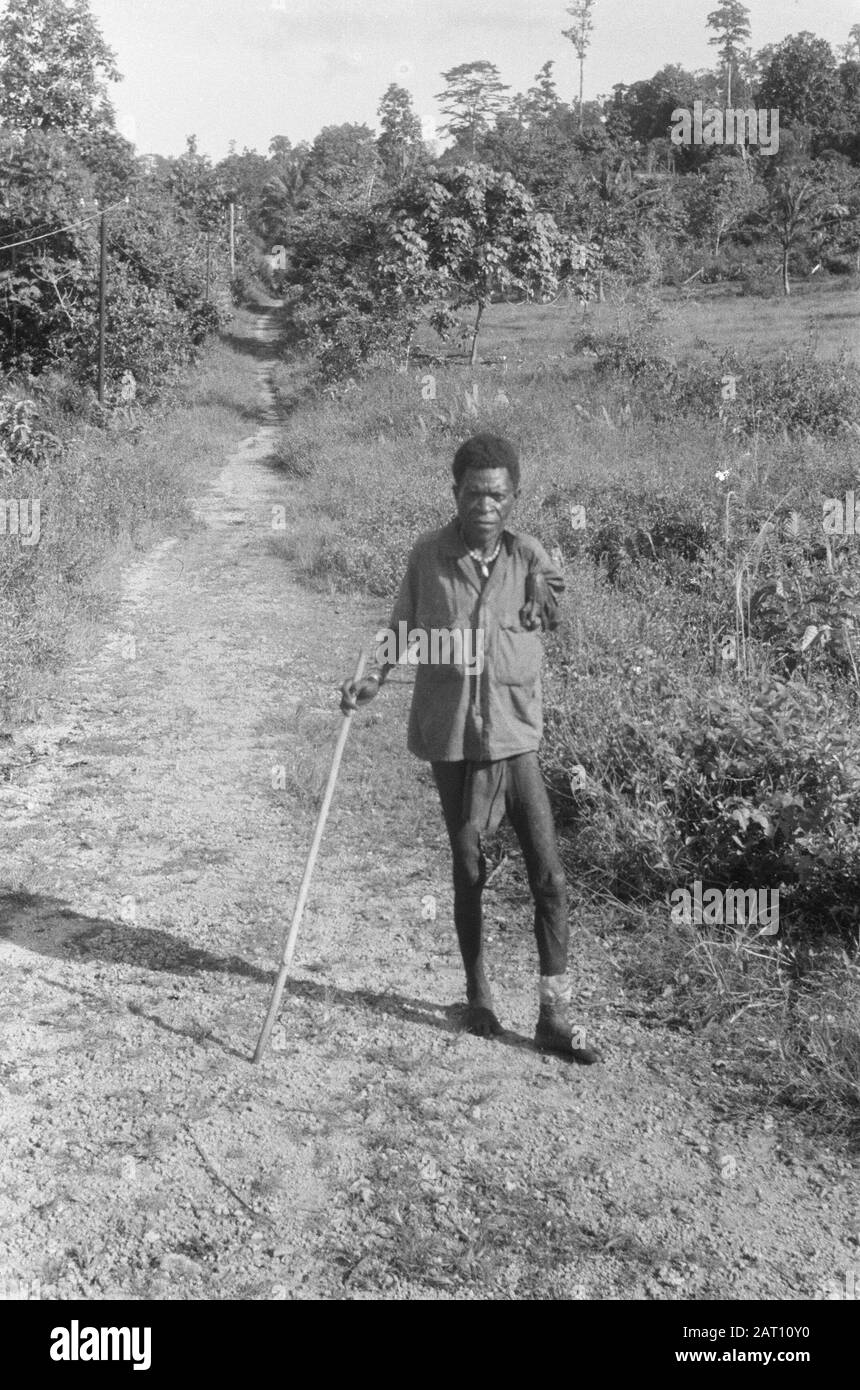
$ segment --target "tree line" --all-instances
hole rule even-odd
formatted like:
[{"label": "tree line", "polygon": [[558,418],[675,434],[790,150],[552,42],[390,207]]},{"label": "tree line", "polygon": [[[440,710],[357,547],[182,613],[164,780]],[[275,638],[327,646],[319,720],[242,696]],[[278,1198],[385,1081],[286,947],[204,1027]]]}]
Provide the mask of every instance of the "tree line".
[{"label": "tree line", "polygon": [[[619,285],[727,281],[751,293],[790,292],[793,278],[817,271],[851,276],[860,266],[860,24],[840,51],[806,31],[752,54],[746,6],[726,0],[707,19],[719,61],[713,69],[692,72],[671,64],[596,101],[583,101],[584,69],[600,10],[596,0],[575,0],[566,10],[579,72],[579,97],[570,104],[559,96],[552,60],[545,62],[525,93],[512,93],[494,64],[480,59],[443,72],[439,99],[447,148],[427,144],[408,90],[392,83],[380,99],[378,132],[362,122],[327,126],[309,143],[273,136],[266,153],[235,149],[214,165],[191,138],[181,157],[140,156],[117,131],[109,93],[120,73],[85,0],[9,0],[0,29],[0,366],[33,371],[63,363],[89,383],[95,370],[99,215],[106,207],[111,270],[109,370],[114,387],[131,373],[141,391],[152,391],[187,359],[224,314],[227,287],[240,297],[254,271],[260,247],[285,244],[291,254],[283,281],[296,297],[296,319],[327,373],[338,375],[384,357],[409,355],[418,327],[426,321],[445,339],[462,335],[474,361],[482,317],[493,297],[546,300],[564,291],[587,303]],[[718,108],[752,105],[780,111],[780,148],[768,156],[752,143],[678,146],[671,138],[672,112],[698,103]],[[236,208],[238,264],[229,265],[225,226],[228,206]]]},{"label": "tree line", "polygon": [[[426,143],[408,91],[393,83],[380,99],[378,133],[362,122],[328,126],[310,144],[274,139],[268,153],[277,170],[253,152],[232,156],[237,177],[245,178],[247,217],[262,239],[288,245],[292,254],[286,280],[297,296],[297,318],[327,371],[337,375],[385,355],[408,353],[418,324],[427,319],[445,336],[466,331],[457,312],[470,305],[471,356],[484,307],[494,295],[547,299],[567,288],[584,301],[603,298],[611,285],[733,281],[748,293],[791,292],[793,279],[817,271],[850,277],[860,268],[860,25],[854,27],[840,53],[807,31],[751,53],[747,7],[729,0],[707,17],[719,61],[713,69],[692,72],[670,63],[646,80],[616,86],[600,101],[582,101],[582,76],[598,8],[593,0],[580,0],[567,8],[580,75],[580,98],[569,104],[559,96],[552,60],[544,63],[527,92],[512,94],[495,65],[485,60],[463,63],[443,73],[439,100],[448,147],[439,153]],[[698,103],[724,111],[729,105],[779,110],[779,148],[767,155],[753,143],[677,145],[671,138],[672,113]]]}]

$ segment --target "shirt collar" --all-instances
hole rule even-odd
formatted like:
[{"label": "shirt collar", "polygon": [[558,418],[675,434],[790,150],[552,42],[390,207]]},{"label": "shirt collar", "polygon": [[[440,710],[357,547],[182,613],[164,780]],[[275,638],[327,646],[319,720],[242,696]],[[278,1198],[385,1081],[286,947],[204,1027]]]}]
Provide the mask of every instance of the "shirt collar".
[{"label": "shirt collar", "polygon": [[[440,549],[461,558],[469,554],[469,549],[461,533],[459,519],[455,516],[449,523],[442,528],[440,539]],[[517,532],[506,526],[502,533],[502,540],[509,555]]]}]

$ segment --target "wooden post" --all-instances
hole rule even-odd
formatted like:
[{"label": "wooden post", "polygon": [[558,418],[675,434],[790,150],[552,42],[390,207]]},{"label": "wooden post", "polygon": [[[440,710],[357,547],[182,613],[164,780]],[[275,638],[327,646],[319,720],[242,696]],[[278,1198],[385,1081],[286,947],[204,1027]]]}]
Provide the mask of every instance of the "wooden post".
[{"label": "wooden post", "polygon": [[235,278],[235,205],[232,198],[229,205],[229,227],[230,249],[230,267],[231,279]]},{"label": "wooden post", "polygon": [[206,238],[206,271],[205,294],[205,301],[208,305],[210,298],[211,266],[211,235],[207,229]]},{"label": "wooden post", "polygon": [[104,405],[105,367],[106,316],[107,268],[107,221],[103,211],[100,218],[100,274],[99,297],[99,337],[98,360],[98,400],[100,405]]},{"label": "wooden post", "polygon": [[14,248],[11,252],[12,266],[11,309],[11,325],[12,347],[13,359],[17,352],[17,308],[16,295],[17,291],[15,281],[16,277],[17,259],[17,252]]}]

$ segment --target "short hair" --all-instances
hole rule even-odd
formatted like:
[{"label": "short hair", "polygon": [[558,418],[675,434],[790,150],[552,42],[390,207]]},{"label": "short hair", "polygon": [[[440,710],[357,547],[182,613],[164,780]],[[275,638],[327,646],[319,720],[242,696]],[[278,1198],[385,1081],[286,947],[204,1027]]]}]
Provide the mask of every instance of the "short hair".
[{"label": "short hair", "polygon": [[488,433],[482,433],[467,439],[457,450],[453,460],[452,469],[455,484],[459,487],[465,473],[470,469],[489,469],[498,468],[507,470],[515,491],[519,488],[520,478],[520,462],[514,446],[507,439]]}]

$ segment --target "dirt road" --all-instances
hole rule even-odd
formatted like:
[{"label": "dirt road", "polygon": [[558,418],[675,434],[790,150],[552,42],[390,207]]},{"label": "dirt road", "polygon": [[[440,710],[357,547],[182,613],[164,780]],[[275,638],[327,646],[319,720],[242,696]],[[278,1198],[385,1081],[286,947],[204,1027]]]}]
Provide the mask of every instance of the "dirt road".
[{"label": "dirt road", "polygon": [[[115,632],[56,683],[39,724],[19,728],[0,748],[8,780],[0,782],[0,1093],[4,1183],[0,1192],[0,1295],[51,1298],[779,1298],[844,1296],[846,1272],[858,1269],[856,1188],[846,1159],[798,1139],[789,1114],[768,1113],[697,1039],[650,1027],[622,989],[611,946],[577,922],[575,987],[579,1016],[606,1052],[606,1065],[583,1070],[531,1050],[537,983],[528,898],[516,863],[499,874],[490,891],[491,955],[506,1038],[489,1043],[458,1032],[460,988],[442,824],[427,774],[404,751],[408,688],[394,688],[355,720],[280,1022],[261,1066],[248,1062],[270,993],[281,931],[290,914],[338,721],[335,687],[383,613],[363,602],[328,601],[296,585],[272,536],[292,488],[268,462],[275,429],[260,357],[261,427],[228,458],[197,502],[197,525],[157,546],[126,572]],[[379,796],[377,771],[386,760],[398,770],[395,795]],[[275,333],[272,312],[260,311],[257,344]]]}]

